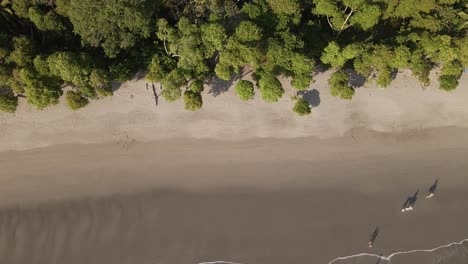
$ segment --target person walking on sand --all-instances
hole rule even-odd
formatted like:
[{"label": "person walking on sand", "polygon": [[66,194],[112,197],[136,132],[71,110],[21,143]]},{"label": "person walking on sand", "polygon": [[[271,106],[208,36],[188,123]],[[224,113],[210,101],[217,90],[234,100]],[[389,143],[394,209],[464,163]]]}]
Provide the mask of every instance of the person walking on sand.
[{"label": "person walking on sand", "polygon": [[439,180],[438,178],[434,183],[429,189],[428,192],[428,196],[427,194],[426,198],[429,199],[433,197],[437,187],[438,183],[438,179]]},{"label": "person walking on sand", "polygon": [[377,227],[376,228],[371,235],[370,239],[368,243],[368,247],[371,248],[372,248],[375,241],[379,233],[380,229],[381,228]]},{"label": "person walking on sand", "polygon": [[401,210],[402,212],[409,211],[413,210],[414,209],[414,205],[417,199],[417,196],[419,192],[419,190],[417,190],[415,194],[413,196],[409,197],[408,197],[403,206]]},{"label": "person walking on sand", "polygon": [[414,205],[417,199],[417,196],[419,192],[419,190],[417,190],[415,194],[411,197],[410,196],[410,200],[408,205],[407,212],[408,210],[412,210],[414,209]]}]

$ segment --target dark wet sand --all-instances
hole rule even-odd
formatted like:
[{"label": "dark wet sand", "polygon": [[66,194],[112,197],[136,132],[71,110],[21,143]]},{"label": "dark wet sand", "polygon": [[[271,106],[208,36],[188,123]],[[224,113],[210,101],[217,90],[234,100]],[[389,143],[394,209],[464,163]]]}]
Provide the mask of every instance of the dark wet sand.
[{"label": "dark wet sand", "polygon": [[[270,139],[241,142],[189,141],[183,140],[130,145],[74,145],[0,154],[0,165],[3,169],[0,181],[0,263],[23,264],[85,263],[90,264],[147,264],[162,263],[181,264],[220,260],[244,263],[266,264],[303,263],[327,263],[335,258],[364,252],[387,255],[399,251],[433,248],[468,238],[468,133],[464,129],[443,129],[394,135],[357,131],[345,138],[332,140],[298,139],[280,140]],[[402,214],[400,208],[407,196],[412,195],[419,187],[420,193],[414,211]],[[395,257],[391,263],[426,264],[429,256],[421,256],[417,253],[403,258]],[[440,178],[436,196],[430,200],[424,199],[425,192],[436,178]],[[367,249],[367,241],[377,224],[381,229],[372,249]],[[338,261],[334,263],[372,263],[373,259],[357,262]],[[435,256],[448,255],[452,252],[444,251]],[[460,257],[462,261],[468,260],[468,253]],[[461,247],[457,255],[467,251]]]}]

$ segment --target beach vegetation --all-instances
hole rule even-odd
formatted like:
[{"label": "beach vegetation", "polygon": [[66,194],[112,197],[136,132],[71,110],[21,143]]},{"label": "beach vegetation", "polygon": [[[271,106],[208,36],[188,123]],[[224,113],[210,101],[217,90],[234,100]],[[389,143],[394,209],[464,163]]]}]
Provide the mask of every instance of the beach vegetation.
[{"label": "beach vegetation", "polygon": [[199,93],[203,92],[204,88],[204,86],[203,81],[199,80],[194,80],[190,85],[190,90],[195,93]]},{"label": "beach vegetation", "polygon": [[79,92],[75,91],[67,91],[65,97],[66,97],[66,101],[70,109],[74,110],[74,111],[84,107],[89,103],[89,100]]},{"label": "beach vegetation", "polygon": [[[351,69],[382,87],[388,87],[401,69],[409,69],[424,87],[430,84],[430,71],[435,68],[441,69],[439,77],[440,89],[450,91],[459,86],[461,74],[468,66],[467,10],[462,0],[429,1],[361,0],[257,0],[247,1],[225,0],[179,1],[125,0],[108,1],[104,0],[16,0],[2,2],[0,12],[0,91],[15,96],[26,96],[27,102],[40,109],[57,103],[67,85],[89,101],[112,95],[111,83],[127,81],[145,74],[148,81],[161,83],[163,90],[161,95],[168,103],[180,99],[188,90],[187,98],[194,102],[203,90],[203,83],[211,83],[216,78],[232,82],[243,77],[248,71],[253,74],[263,100],[271,103],[279,101],[285,92],[281,85],[288,81],[295,90],[308,90],[318,69],[334,68],[328,83],[332,95],[345,99],[351,99],[355,93],[344,70]],[[253,83],[238,81],[235,91],[243,101],[250,99],[254,95]]]},{"label": "beach vegetation", "polygon": [[283,96],[284,92],[284,90],[280,82],[274,74],[264,72],[261,76],[258,82],[258,85],[260,89],[261,94],[261,98],[266,102],[267,102],[271,103],[276,102]]},{"label": "beach vegetation", "polygon": [[18,105],[18,97],[13,95],[12,93],[9,93],[5,94],[0,94],[0,111],[9,113],[13,113],[15,112]]},{"label": "beach vegetation", "polygon": [[184,92],[184,105],[186,110],[195,111],[201,109],[203,103],[201,94],[198,92],[194,92],[190,90],[188,90]]},{"label": "beach vegetation", "polygon": [[334,73],[333,73],[328,82],[330,87],[330,94],[335,97],[339,97],[342,99],[348,100],[352,99],[353,96],[355,92],[353,88],[349,85],[349,77],[347,73],[342,70],[341,70]]},{"label": "beach vegetation", "polygon": [[308,103],[305,99],[297,97],[292,98],[294,99],[295,103],[293,107],[293,110],[297,115],[302,116],[308,115],[311,114],[311,108],[309,102]]},{"label": "beach vegetation", "polygon": [[241,100],[246,101],[252,99],[255,93],[254,89],[254,85],[252,82],[245,80],[239,80],[237,84],[236,83],[235,91],[238,95]]}]

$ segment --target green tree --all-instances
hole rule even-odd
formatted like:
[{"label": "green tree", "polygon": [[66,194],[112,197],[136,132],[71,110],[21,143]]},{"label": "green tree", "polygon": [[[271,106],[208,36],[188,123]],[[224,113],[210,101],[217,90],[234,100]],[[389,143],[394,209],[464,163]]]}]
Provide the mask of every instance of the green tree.
[{"label": "green tree", "polygon": [[56,52],[48,57],[47,60],[51,74],[61,78],[63,80],[77,86],[87,86],[92,67],[92,61],[90,57],[85,53],[61,52]]},{"label": "green tree", "polygon": [[17,66],[22,67],[28,66],[32,62],[33,52],[32,44],[27,37],[23,36],[19,37],[17,37],[13,38],[12,43],[13,41],[13,50],[9,55],[7,59],[8,62],[15,63]]},{"label": "green tree", "polygon": [[330,92],[332,96],[339,97],[342,99],[351,100],[355,92],[353,88],[349,85],[349,77],[346,72],[345,72],[341,70],[332,74],[332,75],[328,82],[330,87]]},{"label": "green tree", "polygon": [[189,90],[184,92],[184,102],[185,108],[186,110],[195,111],[202,108],[202,105],[203,103],[201,94],[196,92],[193,92]]},{"label": "green tree", "polygon": [[11,71],[11,75],[7,76],[6,77],[4,81],[5,82],[4,86],[8,87],[11,91],[17,94],[23,94],[25,90],[24,89],[25,85],[21,79],[20,73],[22,69],[16,68]]},{"label": "green tree", "polygon": [[455,89],[458,85],[458,80],[456,76],[452,75],[441,75],[439,78],[440,85],[440,89],[447,91],[451,91]]},{"label": "green tree", "polygon": [[302,98],[294,97],[295,103],[293,109],[294,112],[300,116],[302,116],[309,115],[311,112],[311,108],[308,102]]},{"label": "green tree", "polygon": [[181,96],[181,86],[186,85],[187,81],[184,76],[181,72],[180,70],[173,70],[163,79],[161,83],[164,88],[161,94],[166,101],[171,102],[176,100],[180,98]]},{"label": "green tree", "polygon": [[111,80],[109,72],[103,69],[93,69],[91,73],[89,83],[92,88],[94,88],[97,93],[100,97],[112,96],[113,94],[111,83]]},{"label": "green tree", "polygon": [[229,65],[226,64],[228,63],[218,63],[215,68],[215,72],[217,77],[224,80],[230,80],[232,77],[234,73],[233,67]]},{"label": "green tree", "polygon": [[134,77],[136,70],[134,63],[130,59],[126,58],[124,58],[124,59],[116,61],[109,66],[109,70],[113,79],[119,82],[124,82],[130,80]]},{"label": "green tree", "polygon": [[12,6],[14,11],[16,15],[23,18],[27,18],[28,16],[28,12],[29,8],[33,5],[33,1],[31,0],[15,0],[13,1],[12,2]]},{"label": "green tree", "polygon": [[193,81],[190,85],[190,90],[195,93],[200,93],[204,90],[204,86],[203,81],[199,80],[197,80]]},{"label": "green tree", "polygon": [[202,42],[206,50],[206,57],[212,56],[215,52],[223,49],[227,36],[225,29],[221,23],[210,23],[206,24],[201,24],[201,36]]},{"label": "green tree", "polygon": [[315,7],[312,11],[315,14],[325,17],[331,29],[337,32],[338,37],[343,31],[352,26],[355,26],[363,30],[369,30],[375,26],[379,22],[382,12],[380,5],[371,1],[367,0],[313,0]]},{"label": "green tree", "polygon": [[273,11],[278,14],[292,15],[300,12],[300,6],[298,1],[296,0],[267,0],[267,2]]},{"label": "green tree", "polygon": [[259,82],[258,83],[260,90],[262,99],[267,102],[271,103],[276,102],[282,97],[284,93],[284,89],[283,89],[281,84],[277,78],[273,75],[269,73],[263,73],[260,78]]},{"label": "green tree", "polygon": [[236,93],[237,93],[241,100],[246,101],[250,100],[255,95],[254,86],[252,82],[245,80],[239,80],[235,88]]},{"label": "green tree", "polygon": [[321,57],[321,60],[323,63],[331,65],[333,67],[342,67],[348,61],[355,58],[362,53],[365,49],[365,45],[359,44],[361,43],[356,43],[350,44],[341,49],[340,45],[336,42],[332,41],[325,47]]},{"label": "green tree", "polygon": [[18,98],[12,94],[10,93],[6,94],[4,94],[0,95],[0,111],[6,112],[9,113],[13,113],[16,111],[18,104]]},{"label": "green tree", "polygon": [[34,58],[33,63],[35,69],[39,74],[44,75],[49,75],[50,73],[49,65],[48,64],[47,60],[47,56],[43,54],[39,54]]},{"label": "green tree", "polygon": [[[177,67],[185,74],[187,78],[193,77],[198,78],[206,77],[209,70],[206,60],[214,55],[216,42],[213,35],[204,35],[200,26],[194,23],[191,23],[187,17],[182,17],[175,27],[170,26],[166,19],[162,19],[158,20],[157,27],[157,37],[163,42],[163,46],[167,54],[177,59]],[[203,36],[208,43],[203,43]],[[206,34],[210,30],[206,29]]]},{"label": "green tree", "polygon": [[66,101],[70,109],[74,110],[74,111],[84,107],[89,103],[89,100],[85,97],[79,92],[73,91],[67,91],[66,94]]},{"label": "green tree", "polygon": [[25,94],[27,98],[28,103],[36,107],[37,109],[42,110],[48,106],[56,104],[59,102],[58,100],[62,93],[60,86],[54,79],[41,77],[37,75],[34,71],[27,68],[25,68],[20,71],[20,77],[22,81],[25,85]]},{"label": "green tree", "polygon": [[40,7],[36,6],[35,7],[31,7],[29,10],[29,17],[34,24],[35,24],[37,28],[44,31],[48,30],[52,30],[57,31],[65,30],[66,28],[64,24],[59,16],[56,12],[52,10],[47,12],[48,11],[42,10]]},{"label": "green tree", "polygon": [[398,47],[395,49],[385,45],[368,46],[369,51],[362,53],[359,57],[354,60],[354,68],[358,73],[367,77],[373,73],[376,75],[377,84],[382,87],[388,86],[392,80],[392,73],[396,71],[398,67],[407,66],[410,53],[406,47]]},{"label": "green tree", "polygon": [[134,46],[139,40],[150,37],[152,22],[152,17],[155,11],[155,6],[159,1],[139,0],[115,0],[110,3],[106,0],[56,0],[57,10],[59,13],[68,17],[73,25],[75,33],[81,36],[83,43],[95,47],[102,47],[109,57],[114,57],[119,53],[121,49],[128,49]]},{"label": "green tree", "polygon": [[159,54],[155,54],[152,58],[151,62],[148,67],[149,72],[148,73],[146,77],[149,81],[154,82],[160,82],[172,69],[176,66],[173,60],[169,57],[165,55]]},{"label": "green tree", "polygon": [[262,30],[258,26],[253,23],[249,21],[242,21],[238,26],[235,31],[235,36],[239,41],[244,42],[248,42],[257,41],[261,39],[262,37]]}]

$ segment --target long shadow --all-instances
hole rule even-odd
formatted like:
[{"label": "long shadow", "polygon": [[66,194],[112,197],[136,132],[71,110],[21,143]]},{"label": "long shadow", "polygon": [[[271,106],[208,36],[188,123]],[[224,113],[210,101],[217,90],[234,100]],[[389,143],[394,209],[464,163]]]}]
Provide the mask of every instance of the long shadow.
[{"label": "long shadow", "polygon": [[301,91],[298,92],[299,97],[300,96],[309,103],[312,107],[316,107],[320,105],[321,101],[320,97],[320,93],[318,90],[314,89],[313,90]]},{"label": "long shadow", "polygon": [[408,211],[414,209],[414,206],[417,200],[417,196],[419,192],[419,190],[417,190],[413,196],[408,197],[404,204],[403,203],[402,212]]},{"label": "long shadow", "polygon": [[410,201],[409,206],[412,207],[413,207],[417,200],[417,196],[419,192],[419,190],[417,190],[415,194],[411,197],[410,196]]},{"label": "long shadow", "polygon": [[380,254],[380,255],[376,263],[374,264],[380,264],[383,258],[382,259],[383,254]]},{"label": "long shadow", "polygon": [[112,91],[114,92],[121,88],[121,87],[123,84],[124,83],[113,81],[111,83]]},{"label": "long shadow", "polygon": [[377,226],[371,235],[368,244],[369,247],[373,247],[373,245],[376,239],[379,234],[380,230],[380,228],[381,227]]},{"label": "long shadow", "polygon": [[138,71],[135,75],[134,78],[136,78],[136,80],[140,80],[144,78],[147,75],[148,71],[148,70],[142,70]]},{"label": "long shadow", "polygon": [[437,188],[439,179],[437,179],[434,183],[429,189],[428,192],[428,196],[427,194],[426,198],[429,198],[433,196]]}]

